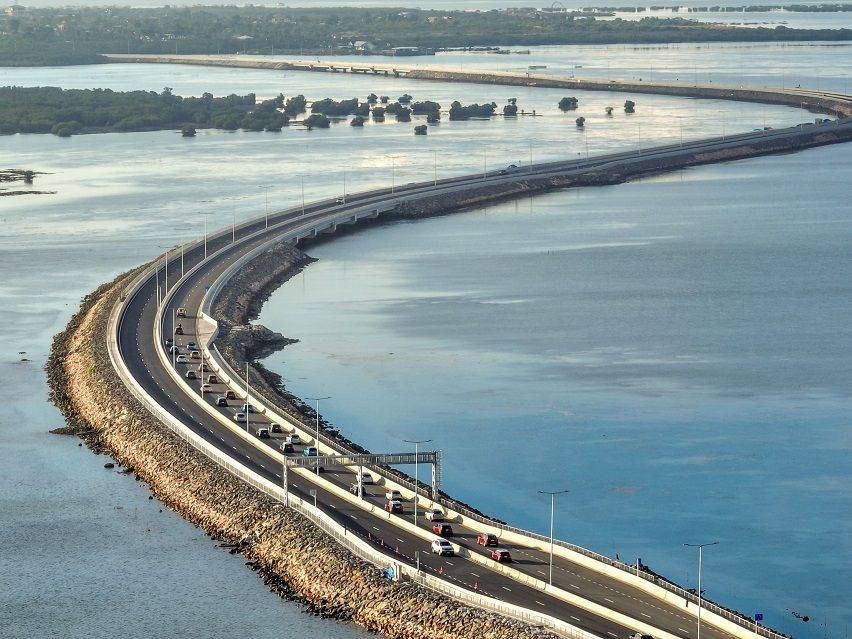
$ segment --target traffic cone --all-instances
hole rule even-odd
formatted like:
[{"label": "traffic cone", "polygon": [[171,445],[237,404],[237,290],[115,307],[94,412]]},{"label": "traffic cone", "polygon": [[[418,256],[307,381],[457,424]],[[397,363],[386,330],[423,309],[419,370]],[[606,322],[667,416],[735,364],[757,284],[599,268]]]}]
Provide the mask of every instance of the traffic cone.
[{"label": "traffic cone", "polygon": [[444,572],[443,566],[440,566],[439,569],[439,574],[443,574]]},{"label": "traffic cone", "polygon": [[474,590],[477,591],[478,591],[478,582],[475,582],[474,585]]}]

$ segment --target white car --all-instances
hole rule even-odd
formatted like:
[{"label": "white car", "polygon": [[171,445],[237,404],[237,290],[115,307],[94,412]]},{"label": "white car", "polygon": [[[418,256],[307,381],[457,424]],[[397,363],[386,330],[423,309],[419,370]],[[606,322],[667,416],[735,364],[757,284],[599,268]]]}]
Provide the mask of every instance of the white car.
[{"label": "white car", "polygon": [[205,383],[201,385],[201,390],[202,394],[212,392],[212,388],[211,384],[207,383]]},{"label": "white car", "polygon": [[454,556],[454,550],[451,544],[445,539],[436,539],[431,542],[431,549],[432,553],[439,555],[446,556]]},{"label": "white car", "polygon": [[177,363],[187,363],[188,359],[186,355],[182,354],[181,355],[177,355],[176,360]]},{"label": "white car", "polygon": [[290,434],[285,437],[285,441],[288,443],[295,445],[299,445],[302,443],[301,440],[300,436],[297,434]]},{"label": "white car", "polygon": [[233,418],[235,422],[240,423],[245,423],[247,419],[247,417],[245,413],[239,412],[235,414]]},{"label": "white car", "polygon": [[401,501],[402,497],[401,493],[397,490],[391,490],[385,493],[385,497],[387,501]]},{"label": "white car", "polygon": [[440,522],[444,521],[444,512],[439,508],[435,508],[433,509],[427,510],[425,516],[427,520],[436,522]]}]

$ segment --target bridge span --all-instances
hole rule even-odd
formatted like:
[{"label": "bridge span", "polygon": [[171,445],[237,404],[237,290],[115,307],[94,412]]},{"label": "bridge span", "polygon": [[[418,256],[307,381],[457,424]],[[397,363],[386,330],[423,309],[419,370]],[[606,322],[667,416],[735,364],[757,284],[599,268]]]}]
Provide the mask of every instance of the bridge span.
[{"label": "bridge span", "polygon": [[[636,631],[662,639],[697,639],[696,617],[699,601],[695,595],[642,570],[560,540],[554,546],[552,583],[548,582],[549,541],[540,535],[484,517],[443,496],[437,496],[378,466],[366,465],[376,484],[349,491],[360,467],[342,465],[320,475],[297,465],[285,472],[289,453],[281,450],[279,439],[261,439],[250,429],[275,423],[323,456],[356,454],[306,423],[283,412],[273,399],[252,392],[219,353],[216,344],[218,326],[211,309],[219,293],[239,269],[279,242],[297,243],[320,232],[372,218],[387,219],[412,214],[427,214],[563,186],[606,183],[685,166],[793,150],[852,140],[852,119],[844,118],[821,125],[804,125],[583,159],[534,165],[521,170],[506,170],[368,191],[347,196],[347,201],[325,200],[263,216],[163,255],[138,277],[114,309],[108,338],[113,366],[126,385],[158,419],[206,455],[253,486],[299,510],[362,558],[470,603],[542,625],[576,639],[626,639]],[[701,635],[709,639],[780,639],[784,636],[713,603],[701,602]],[[441,508],[454,529],[454,558],[429,554],[429,542],[435,538],[427,521],[413,518],[410,506],[416,490],[422,508]],[[498,562],[475,539],[480,532],[494,533],[516,559],[511,565]],[[191,340],[199,343],[201,359],[177,364],[163,346],[168,336],[185,346]],[[210,394],[202,391],[203,380],[186,379],[187,368],[202,361],[219,377]],[[402,514],[384,510],[384,492],[397,489],[405,501]],[[244,425],[234,420],[245,400],[257,409]],[[173,315],[178,308],[187,309],[181,335],[176,334]],[[237,405],[219,406],[213,396],[233,391]],[[827,95],[816,100],[827,111],[839,110]],[[354,456],[351,460],[359,465],[370,459]],[[284,472],[291,473],[284,494]],[[844,110],[852,102],[843,96]]]}]

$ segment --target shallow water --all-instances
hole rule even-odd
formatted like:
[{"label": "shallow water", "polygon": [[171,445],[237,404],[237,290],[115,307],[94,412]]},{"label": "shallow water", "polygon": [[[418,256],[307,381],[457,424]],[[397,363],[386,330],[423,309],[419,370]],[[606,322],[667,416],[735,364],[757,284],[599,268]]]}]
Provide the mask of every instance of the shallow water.
[{"label": "shallow water", "polygon": [[[573,115],[554,112],[560,92],[510,92],[498,87],[377,82],[326,75],[147,65],[61,68],[57,69],[0,69],[0,84],[47,85],[157,90],[170,85],[180,94],[255,92],[260,96],[300,93],[313,97],[412,93],[419,99],[478,101],[518,96],[523,103],[544,112],[543,118],[442,124],[424,138],[414,138],[408,125],[385,124],[354,131],[343,123],[327,131],[285,130],[281,135],[203,131],[195,140],[184,140],[172,131],[84,136],[64,140],[51,136],[0,136],[0,166],[28,167],[50,173],[36,178],[35,186],[57,194],[0,198],[0,215],[6,232],[0,240],[0,383],[14,402],[0,403],[0,486],[0,545],[17,551],[0,555],[0,636],[50,635],[59,623],[69,637],[142,636],[363,636],[357,629],[314,620],[267,593],[257,578],[181,519],[146,499],[147,491],[128,478],[102,468],[105,460],[77,447],[75,440],[48,435],[46,431],[61,424],[59,414],[47,403],[43,369],[52,336],[64,326],[80,298],[105,281],[181,241],[200,237],[206,216],[211,230],[266,209],[298,204],[304,177],[306,200],[340,194],[345,181],[349,190],[432,177],[437,153],[439,177],[527,160],[531,141],[535,161],[585,153],[587,142],[590,153],[675,140],[709,133],[797,122],[804,116],[795,109],[641,96],[637,115],[604,120],[602,107],[624,97],[581,93],[581,113],[589,118],[586,135],[577,133]],[[606,551],[598,535],[588,543]],[[475,499],[488,506],[488,490]],[[846,156],[828,155],[833,163]]]}]

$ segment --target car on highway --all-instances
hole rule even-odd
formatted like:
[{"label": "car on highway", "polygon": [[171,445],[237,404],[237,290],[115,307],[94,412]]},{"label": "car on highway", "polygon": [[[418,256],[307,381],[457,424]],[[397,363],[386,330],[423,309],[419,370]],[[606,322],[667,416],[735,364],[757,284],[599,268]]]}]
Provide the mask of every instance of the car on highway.
[{"label": "car on highway", "polygon": [[182,354],[181,355],[177,355],[176,360],[177,363],[187,363],[188,359],[186,355]]},{"label": "car on highway", "polygon": [[166,338],[164,343],[167,348],[171,348],[173,346],[174,342],[172,338]]},{"label": "car on highway", "polygon": [[362,490],[362,487],[358,485],[360,484],[358,482],[354,482],[350,485],[349,489],[352,494],[357,495],[359,494],[360,490]]},{"label": "car on highway", "polygon": [[226,399],[231,400],[236,400],[237,398],[235,391],[231,390],[226,390],[225,395]]},{"label": "car on highway", "polygon": [[180,347],[176,345],[171,345],[173,346],[168,346],[166,349],[169,354],[175,353],[176,355],[181,353],[181,351]]},{"label": "car on highway", "polygon": [[247,419],[247,417],[245,413],[239,412],[235,414],[233,418],[235,422],[240,423],[245,423]]},{"label": "car on highway", "polygon": [[282,429],[280,424],[274,422],[270,424],[271,432],[276,433],[282,433]]},{"label": "car on highway", "polygon": [[341,204],[345,203],[344,198],[342,197],[337,197],[335,200],[336,204]]},{"label": "car on highway", "polygon": [[500,170],[498,174],[503,175],[514,172],[519,170],[520,167],[516,164],[510,164],[507,168]]},{"label": "car on highway", "polygon": [[209,376],[208,374],[207,382],[211,384],[217,384],[219,383],[218,376],[215,374],[210,374]]},{"label": "car on highway", "polygon": [[496,561],[502,563],[511,563],[512,559],[509,550],[497,548],[491,551],[491,558]]},{"label": "car on highway", "polygon": [[443,537],[453,537],[453,530],[450,524],[446,523],[435,523],[432,527],[432,532]]},{"label": "car on highway", "polygon": [[176,335],[184,335],[184,331],[182,326],[180,323],[176,326],[174,331]]},{"label": "car on highway", "polygon": [[480,533],[477,537],[477,542],[478,544],[486,547],[491,546],[495,547],[498,546],[498,540],[495,534],[488,533]]},{"label": "car on highway", "polygon": [[213,391],[212,386],[209,384],[205,383],[201,385],[201,390],[202,394],[204,394],[209,393]]},{"label": "car on highway", "polygon": [[257,437],[263,439],[269,439],[270,437],[270,432],[268,428],[264,427],[261,427],[257,428],[256,433]]},{"label": "car on highway", "polygon": [[453,546],[447,540],[443,539],[436,539],[431,542],[431,549],[432,553],[442,556],[454,556],[454,551]]},{"label": "car on highway", "polygon": [[425,516],[427,520],[435,522],[442,522],[444,519],[444,512],[439,508],[434,508],[426,511]]},{"label": "car on highway", "polygon": [[218,396],[216,400],[216,405],[222,407],[227,407],[228,405],[228,401],[226,397],[224,396]]},{"label": "car on highway", "polygon": [[185,374],[186,379],[191,380],[195,380],[197,379],[197,375],[195,371],[193,370],[187,370]]},{"label": "car on highway", "polygon": [[400,500],[392,500],[387,502],[386,502],[384,506],[385,510],[391,513],[403,513],[403,508],[402,504]]},{"label": "car on highway", "polygon": [[361,474],[361,483],[365,485],[374,485],[374,478],[369,472],[363,471]]},{"label": "car on highway", "polygon": [[300,436],[297,434],[290,434],[285,437],[285,441],[291,444],[295,445],[299,445],[302,443],[301,440]]},{"label": "car on highway", "polygon": [[183,318],[187,316],[187,309],[184,307],[181,307],[177,308],[176,313],[177,317]]},{"label": "car on highway", "polygon": [[209,368],[208,364],[206,362],[202,362],[198,367],[198,371],[201,372],[208,372]]},{"label": "car on highway", "polygon": [[286,454],[290,454],[294,453],[294,447],[292,443],[286,441],[281,444],[280,448],[281,452]]},{"label": "car on highway", "polygon": [[630,635],[629,634],[629,639],[654,639],[652,635],[643,634],[639,632],[635,632]]},{"label": "car on highway", "polygon": [[248,413],[252,413],[256,412],[253,406],[245,403],[241,406],[240,411]]},{"label": "car on highway", "polygon": [[387,501],[397,500],[401,500],[402,498],[400,491],[396,490],[390,490],[385,493],[385,497]]},{"label": "car on highway", "polygon": [[198,346],[196,342],[192,341],[191,341],[186,344],[187,349],[191,351],[198,350]]},{"label": "car on highway", "polygon": [[194,360],[198,360],[202,358],[201,353],[197,350],[192,350],[194,351],[190,351],[190,359]]},{"label": "car on highway", "polygon": [[312,446],[308,446],[303,449],[302,455],[306,457],[308,457],[317,456],[318,454],[317,448]]}]

